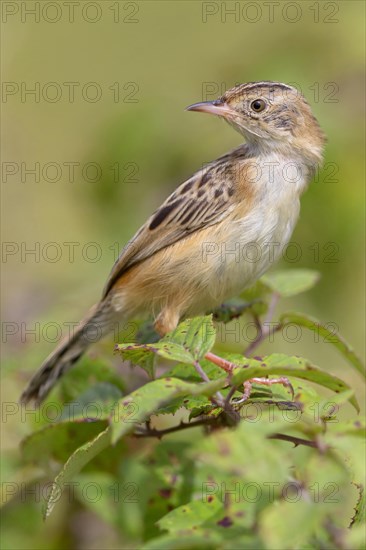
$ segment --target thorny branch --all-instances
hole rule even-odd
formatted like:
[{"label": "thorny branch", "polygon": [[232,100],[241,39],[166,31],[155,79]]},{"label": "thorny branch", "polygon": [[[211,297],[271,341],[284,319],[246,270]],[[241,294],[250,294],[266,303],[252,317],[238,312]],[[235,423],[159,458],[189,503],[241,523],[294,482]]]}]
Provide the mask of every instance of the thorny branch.
[{"label": "thorny branch", "polygon": [[[148,424],[145,428],[133,433],[132,435],[137,438],[156,437],[159,439],[166,435],[187,429],[202,426],[215,426],[220,427],[217,418],[208,418],[206,419],[200,419],[189,423],[182,422],[178,425],[160,430],[153,428]],[[268,436],[268,439],[275,439],[289,442],[294,444],[295,447],[302,445],[314,448],[319,449],[320,447],[317,441],[300,438],[297,437],[279,433],[275,433]]]}]

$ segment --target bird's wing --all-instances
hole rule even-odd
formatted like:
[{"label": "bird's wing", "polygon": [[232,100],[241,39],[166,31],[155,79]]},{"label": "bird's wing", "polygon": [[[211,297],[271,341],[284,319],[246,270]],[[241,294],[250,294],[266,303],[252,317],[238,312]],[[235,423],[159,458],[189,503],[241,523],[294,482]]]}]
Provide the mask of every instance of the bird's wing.
[{"label": "bird's wing", "polygon": [[236,186],[234,181],[237,176],[233,167],[235,156],[227,155],[211,163],[180,185],[151,216],[124,248],[113,267],[103,292],[103,298],[107,295],[114,284],[125,271],[137,263],[148,258],[160,250],[167,247],[204,227],[218,223],[235,208],[235,198]]}]

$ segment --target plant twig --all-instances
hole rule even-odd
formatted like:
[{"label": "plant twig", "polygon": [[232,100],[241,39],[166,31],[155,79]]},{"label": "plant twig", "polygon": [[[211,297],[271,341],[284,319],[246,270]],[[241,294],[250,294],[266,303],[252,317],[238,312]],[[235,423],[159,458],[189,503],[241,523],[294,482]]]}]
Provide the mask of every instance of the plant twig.
[{"label": "plant twig", "polygon": [[[224,398],[221,392],[217,391],[214,396],[210,398],[213,403],[217,406],[223,409],[236,424],[239,420],[237,412],[233,408],[227,399]],[[211,381],[204,370],[202,368],[199,362],[195,361],[194,365],[196,370],[200,376],[206,383]]]},{"label": "plant twig", "polygon": [[[208,383],[212,381],[211,380],[203,369],[198,361],[195,361],[194,364],[195,369],[202,379],[204,381]],[[224,409],[225,403],[224,399],[222,395],[219,391],[215,393],[215,397],[211,397],[211,400],[218,406]]]},{"label": "plant twig", "polygon": [[133,436],[138,438],[147,437],[155,437],[160,438],[165,435],[186,429],[195,427],[209,425],[217,423],[217,419],[201,419],[196,421],[188,423],[181,422],[180,424],[166,429],[158,430],[151,428],[132,433]]},{"label": "plant twig", "polygon": [[266,437],[269,439],[274,439],[281,440],[293,443],[296,448],[298,445],[302,445],[307,446],[314,448],[319,448],[318,444],[316,441],[304,439],[288,435],[279,433],[275,433],[268,436]]},{"label": "plant twig", "polygon": [[209,353],[206,353],[205,358],[213,363],[223,369],[228,373],[231,374],[233,370],[236,366],[235,364],[221,357],[216,355],[211,352],[207,352]]},{"label": "plant twig", "polygon": [[211,382],[211,381],[206,373],[203,369],[198,361],[194,361],[194,366],[197,372],[202,379],[203,381],[207,382]]},{"label": "plant twig", "polygon": [[[217,418],[204,418],[196,421],[187,423],[183,422],[175,426],[159,430],[150,427],[143,430],[132,433],[133,437],[139,438],[150,437],[155,437],[160,438],[166,435],[187,429],[202,426],[207,426],[211,425],[219,427],[220,425]],[[273,439],[285,441],[292,443],[296,446],[302,445],[314,448],[318,448],[317,441],[309,440],[279,433],[274,433],[266,437],[269,439]]]},{"label": "plant twig", "polygon": [[344,533],[343,529],[340,528],[333,524],[330,520],[331,519],[327,519],[325,522],[324,526],[330,537],[331,541],[337,549],[342,550],[346,550],[347,546],[344,539]]},{"label": "plant twig", "polygon": [[258,333],[256,337],[249,345],[246,349],[244,353],[247,357],[251,355],[256,348],[261,344],[264,339],[272,333],[276,332],[281,329],[281,324],[279,323],[273,327],[270,326],[274,315],[275,309],[281,296],[277,292],[273,292],[270,301],[267,314],[263,323],[259,321],[258,317],[254,317],[258,328]]},{"label": "plant twig", "polygon": [[231,399],[237,390],[238,387],[234,385],[233,385],[227,395],[225,401],[225,405],[229,404]]}]

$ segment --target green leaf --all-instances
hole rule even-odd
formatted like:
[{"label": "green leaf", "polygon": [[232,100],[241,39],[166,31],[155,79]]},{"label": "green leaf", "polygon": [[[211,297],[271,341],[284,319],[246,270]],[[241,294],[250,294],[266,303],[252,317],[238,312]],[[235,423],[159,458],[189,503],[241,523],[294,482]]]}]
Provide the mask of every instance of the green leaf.
[{"label": "green leaf", "polygon": [[121,376],[112,368],[107,365],[103,361],[96,359],[92,360],[88,356],[84,356],[80,361],[61,378],[60,385],[63,401],[76,401],[81,394],[89,389],[93,385],[99,382],[108,383],[112,384],[122,391],[124,390],[124,385]]},{"label": "green leaf", "polygon": [[362,485],[358,485],[357,487],[359,491],[359,497],[356,505],[354,511],[355,512],[351,522],[351,526],[358,525],[362,524],[365,528],[366,518],[366,496],[365,487]]},{"label": "green leaf", "polygon": [[222,378],[218,380],[207,383],[191,384],[175,378],[163,378],[146,384],[142,387],[121,399],[111,417],[112,437],[112,442],[115,443],[121,437],[132,430],[136,425],[145,421],[161,407],[165,407],[178,397],[188,395],[212,395],[226,384],[226,378]]},{"label": "green leaf", "polygon": [[[272,354],[259,360],[248,358],[247,359],[237,355],[228,355],[224,357],[240,366],[234,369],[232,384],[239,386],[244,382],[254,377],[264,377],[270,375],[292,376],[312,382],[316,383],[337,393],[344,392],[350,389],[348,385],[337,377],[319,369],[311,364],[308,360],[300,357],[290,356],[283,354]],[[357,401],[353,394],[350,394],[349,401],[358,411],[359,409]]]},{"label": "green leaf", "polygon": [[239,317],[248,310],[252,310],[253,306],[257,307],[260,303],[263,309],[264,304],[261,300],[257,299],[250,302],[243,300],[239,298],[235,298],[222,304],[213,311],[213,317],[215,321],[220,322],[227,323],[234,319]]},{"label": "green leaf", "polygon": [[[165,378],[167,376],[179,378],[186,381],[193,382],[201,382],[201,377],[197,372],[193,365],[181,363],[179,364],[175,364],[167,371],[161,376]],[[200,362],[201,367],[210,379],[211,380],[215,380],[223,377],[223,369],[217,366],[210,361],[203,358]]]},{"label": "green leaf", "polygon": [[[347,391],[338,393],[330,398],[318,400],[317,409],[319,412],[318,417],[328,423],[336,424],[340,423],[337,417],[340,407],[349,401],[353,397],[355,392],[352,389]],[[314,401],[309,409],[309,412],[313,411]]]},{"label": "green leaf", "polygon": [[[113,503],[118,520],[118,527],[125,539],[145,539],[150,535],[155,536],[160,532],[155,524],[157,519],[166,513],[167,504],[176,505],[176,501],[160,496],[160,490],[164,496],[164,487],[172,488],[169,484],[159,481],[157,473],[157,454],[155,451],[149,458],[154,461],[154,468],[150,462],[143,464],[134,453],[120,461],[118,476],[113,488]],[[173,495],[173,489],[171,489],[168,496]]]},{"label": "green leaf", "polygon": [[123,395],[119,388],[108,382],[100,382],[91,387],[79,396],[76,400],[66,404],[63,409],[61,415],[61,421],[70,420],[68,421],[87,420],[101,420],[109,418],[110,415],[116,403]]},{"label": "green leaf", "polygon": [[266,544],[266,548],[299,548],[303,544],[310,539],[316,529],[320,524],[323,518],[319,514],[319,507],[312,502],[304,500],[300,500],[296,502],[281,501],[283,502],[275,502],[272,506],[268,506],[263,512],[258,523],[261,535]]},{"label": "green leaf", "polygon": [[346,532],[347,541],[346,545],[347,544],[346,548],[349,548],[353,550],[364,550],[366,546],[366,541],[365,524],[359,524],[354,526]]},{"label": "green leaf", "polygon": [[48,469],[49,465],[53,461],[64,463],[73,452],[79,447],[97,436],[106,426],[106,422],[78,422],[74,423],[68,422],[50,424],[34,432],[25,438],[21,443],[21,449],[22,459],[28,463],[34,463]]},{"label": "green leaf", "polygon": [[179,409],[183,407],[188,410],[192,410],[193,409],[205,411],[208,407],[211,408],[214,406],[209,399],[205,396],[198,395],[200,396],[190,396],[180,397],[175,399],[167,405],[159,408],[156,412],[156,414],[175,414]]},{"label": "green leaf", "polygon": [[153,322],[150,319],[141,323],[136,334],[136,342],[140,344],[151,343],[156,342],[160,340],[160,336],[155,330]]},{"label": "green leaf", "polygon": [[208,407],[212,407],[212,404],[206,396],[187,396],[187,397],[183,399],[183,403],[182,405],[188,410],[199,409],[204,410]]},{"label": "green leaf", "polygon": [[259,301],[268,299],[268,295],[272,290],[260,279],[255,282],[255,284],[241,292],[240,297],[246,301],[250,302],[254,301],[259,300]]},{"label": "green leaf", "polygon": [[142,550],[211,550],[214,548],[220,548],[226,532],[219,534],[208,529],[204,530],[190,531],[172,535],[167,535],[152,539],[142,546]]},{"label": "green leaf", "polygon": [[180,345],[175,343],[161,341],[153,344],[120,344],[116,345],[115,349],[120,352],[124,360],[131,361],[134,365],[138,365],[151,374],[153,373],[154,356],[155,354],[167,359],[180,362],[184,362],[192,364],[194,360],[190,352]]},{"label": "green leaf", "polygon": [[164,358],[183,363],[193,364],[201,359],[214,346],[216,333],[212,321],[212,316],[206,316],[189,319],[181,323],[175,330],[168,334],[161,341],[151,344],[120,344],[116,345],[115,349],[120,352],[124,359],[130,361],[134,364],[140,366],[152,374],[153,370],[154,354],[158,355]]},{"label": "green leaf", "polygon": [[364,438],[366,437],[366,422],[364,418],[358,418],[355,420],[350,420],[342,422],[335,421],[337,422],[328,423],[328,432],[331,432],[331,434],[352,435],[357,437]]},{"label": "green leaf", "polygon": [[155,369],[154,365],[155,361],[155,354],[157,351],[156,344],[118,344],[115,346],[115,350],[120,352],[121,355],[124,360],[129,361],[134,365],[139,366],[147,372],[152,379],[154,377]]},{"label": "green leaf", "polygon": [[357,435],[361,435],[363,432],[347,433],[337,432],[337,429],[329,428],[323,437],[325,443],[330,446],[333,450],[338,452],[338,454],[346,464],[351,473],[352,481],[358,484],[363,484],[366,473],[365,457],[366,451],[366,442],[364,437],[357,437]]},{"label": "green leaf", "polygon": [[[280,482],[285,483],[288,478],[288,462],[281,442],[268,438],[268,436],[276,432],[282,432],[288,428],[289,424],[284,419],[279,411],[273,411],[270,417],[258,411],[255,419],[244,419],[233,429],[224,429],[215,431],[201,440],[196,440],[191,454],[201,468],[209,469],[209,474],[201,487],[201,493],[206,497],[219,494],[224,499],[222,492],[224,487],[221,483],[222,476],[229,476],[238,482],[239,494],[235,493],[231,497],[234,503],[242,495],[241,488],[246,483]],[[258,501],[265,498],[264,491],[258,495]],[[226,483],[227,490],[232,488],[231,484]],[[245,501],[242,505],[247,506],[249,502]]]},{"label": "green leaf", "polygon": [[[295,507],[304,501],[311,504],[317,515],[317,521],[313,527],[312,534],[319,533],[320,528],[326,524],[336,527],[347,526],[351,521],[352,508],[356,502],[357,493],[352,484],[352,476],[347,463],[343,456],[339,455],[333,446],[324,445],[324,452],[317,453],[311,452],[307,454],[307,459],[297,464],[296,474],[297,484],[292,491],[294,498],[290,492],[288,500],[290,505]],[[292,512],[288,510],[287,518],[291,521]],[[310,529],[305,537],[309,539],[312,533]],[[317,441],[322,441],[322,446],[325,441],[323,437]],[[294,523],[298,520],[296,514],[293,519]]]},{"label": "green leaf", "polygon": [[261,279],[262,283],[269,287],[272,291],[277,293],[283,297],[290,297],[306,291],[313,287],[318,281],[321,275],[316,271],[305,269],[295,269],[291,270],[278,271],[264,275]]},{"label": "green leaf", "polygon": [[193,360],[198,361],[204,357],[207,352],[211,350],[215,343],[216,332],[212,320],[212,315],[192,318],[180,323],[176,329],[164,337],[161,342],[167,342],[177,344],[188,350]]},{"label": "green leaf", "polygon": [[[222,483],[220,489],[225,489],[219,491],[217,495],[202,493],[203,486],[201,485],[201,500],[195,500],[181,506],[170,512],[158,521],[157,524],[160,528],[168,530],[170,534],[175,534],[179,536],[190,533],[195,534],[205,529],[209,529],[211,533],[215,532],[226,540],[230,540],[246,533],[252,526],[255,520],[252,505],[242,499],[238,499],[240,490],[229,491],[233,484],[228,485],[226,490],[226,483]],[[232,496],[235,492],[235,502]]]},{"label": "green leaf", "polygon": [[115,478],[111,473],[104,472],[93,469],[93,471],[79,474],[74,478],[73,487],[73,492],[83,507],[89,508],[95,514],[108,524],[116,525],[116,502],[118,498],[116,489]]},{"label": "green leaf", "polygon": [[223,509],[223,505],[217,496],[212,496],[207,502],[199,501],[193,501],[181,506],[170,512],[158,521],[157,523],[159,527],[172,533],[179,531],[183,529],[188,529],[202,525],[205,522],[219,516]]},{"label": "green leaf", "polygon": [[366,377],[366,373],[365,368],[360,358],[356,354],[352,348],[337,331],[334,330],[334,323],[329,329],[326,325],[322,324],[316,319],[301,313],[293,312],[286,312],[281,315],[280,322],[283,326],[291,324],[294,324],[305,327],[324,339],[324,342],[333,344],[356,369],[362,376]]},{"label": "green leaf", "polygon": [[62,492],[66,484],[89,462],[110,444],[111,440],[111,431],[109,427],[102,432],[98,434],[96,438],[80,447],[70,456],[60,473],[56,477],[53,483],[51,491],[47,499],[44,514],[45,519],[50,515],[56,503],[60,498]]}]

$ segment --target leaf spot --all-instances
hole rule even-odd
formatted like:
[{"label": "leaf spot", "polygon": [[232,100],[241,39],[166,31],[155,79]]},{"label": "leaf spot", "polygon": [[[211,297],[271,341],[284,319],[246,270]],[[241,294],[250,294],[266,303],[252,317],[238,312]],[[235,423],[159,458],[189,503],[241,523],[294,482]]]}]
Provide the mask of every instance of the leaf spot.
[{"label": "leaf spot", "polygon": [[233,523],[231,519],[227,516],[226,515],[223,519],[218,521],[217,524],[218,525],[219,525],[226,528],[232,526]]},{"label": "leaf spot", "polygon": [[159,490],[159,493],[162,498],[164,498],[169,499],[172,494],[172,489],[168,488],[164,488]]}]

